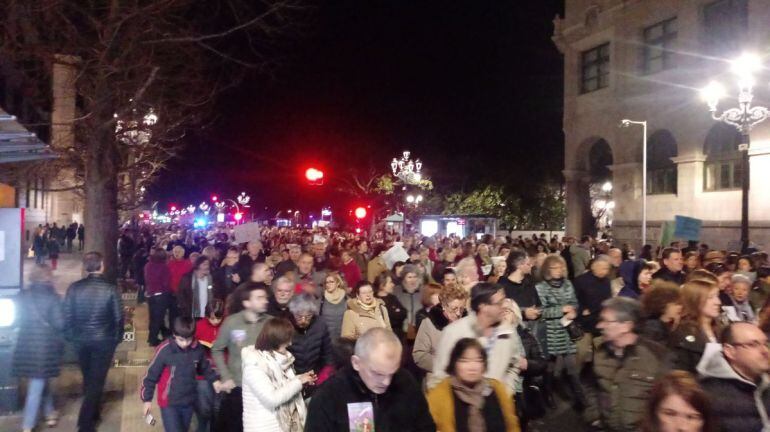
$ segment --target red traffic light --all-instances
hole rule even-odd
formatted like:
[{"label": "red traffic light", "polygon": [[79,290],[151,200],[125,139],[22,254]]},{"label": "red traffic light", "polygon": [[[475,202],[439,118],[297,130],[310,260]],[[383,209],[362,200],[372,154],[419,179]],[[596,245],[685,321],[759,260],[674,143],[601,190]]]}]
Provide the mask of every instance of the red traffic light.
[{"label": "red traffic light", "polygon": [[176,209],[177,209],[175,205],[171,205],[173,206],[170,206],[170,211],[176,211]]},{"label": "red traffic light", "polygon": [[216,195],[212,195],[211,199],[213,202],[217,202],[218,200],[218,196]]},{"label": "red traffic light", "polygon": [[359,207],[355,209],[354,213],[356,218],[361,219],[365,218],[367,214],[367,212],[366,208],[362,207]]},{"label": "red traffic light", "polygon": [[238,212],[234,214],[234,218],[237,222],[238,221],[242,220],[243,216],[243,214],[239,212]]},{"label": "red traffic light", "polygon": [[319,185],[323,184],[324,174],[321,170],[312,167],[305,170],[305,176],[308,181],[312,185]]}]

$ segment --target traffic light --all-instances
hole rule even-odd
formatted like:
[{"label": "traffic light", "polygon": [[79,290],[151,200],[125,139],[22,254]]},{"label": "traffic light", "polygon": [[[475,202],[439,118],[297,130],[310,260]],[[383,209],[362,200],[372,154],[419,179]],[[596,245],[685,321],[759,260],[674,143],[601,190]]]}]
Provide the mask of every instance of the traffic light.
[{"label": "traffic light", "polygon": [[309,167],[305,172],[305,177],[310,185],[323,185],[324,176],[324,172],[320,170],[313,167]]},{"label": "traffic light", "polygon": [[213,203],[214,202],[217,202],[218,200],[218,196],[216,195],[212,195],[211,199]]},{"label": "traffic light", "polygon": [[354,212],[355,217],[358,219],[363,219],[367,216],[367,212],[366,208],[362,207],[357,207]]},{"label": "traffic light", "polygon": [[242,220],[243,216],[244,215],[240,212],[238,212],[234,214],[234,219],[239,222]]}]

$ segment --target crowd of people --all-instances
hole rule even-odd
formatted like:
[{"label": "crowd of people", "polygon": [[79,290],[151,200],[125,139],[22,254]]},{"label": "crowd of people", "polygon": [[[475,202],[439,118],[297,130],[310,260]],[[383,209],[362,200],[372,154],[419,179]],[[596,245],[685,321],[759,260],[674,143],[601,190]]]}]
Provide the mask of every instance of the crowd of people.
[{"label": "crowd of people", "polygon": [[85,230],[84,225],[74,222],[66,226],[58,226],[55,221],[53,224],[40,225],[34,230],[29,250],[30,256],[34,256],[37,264],[44,264],[48,258],[52,270],[56,270],[58,262],[59,254],[63,251],[69,253],[73,253],[74,243],[77,238],[78,243],[77,247],[79,251],[83,250]]},{"label": "crowd of people", "polygon": [[[767,343],[770,332],[770,265],[764,252],[745,254],[713,250],[702,244],[672,245],[654,252],[647,246],[639,253],[585,236],[581,238],[417,236],[376,231],[371,237],[327,229],[263,228],[258,239],[237,245],[229,229],[192,230],[180,226],[124,231],[119,244],[119,278],[132,278],[149,306],[149,344],[157,348],[139,395],[148,421],[156,398],[166,431],[188,431],[194,415],[199,431],[517,431],[535,427],[535,421],[567,403],[590,429],[613,431],[770,431],[770,362]],[[28,331],[33,342],[63,334],[78,346],[86,396],[78,423],[81,430],[95,430],[101,386],[124,327],[116,287],[105,280],[99,254],[84,255],[86,278],[69,288],[60,313],[44,265],[37,268],[27,293],[21,335]],[[24,428],[33,429],[41,407],[47,421],[56,421],[47,381],[58,374],[56,344],[46,343],[44,363],[33,343],[18,346],[13,366],[18,375],[30,378]]]}]

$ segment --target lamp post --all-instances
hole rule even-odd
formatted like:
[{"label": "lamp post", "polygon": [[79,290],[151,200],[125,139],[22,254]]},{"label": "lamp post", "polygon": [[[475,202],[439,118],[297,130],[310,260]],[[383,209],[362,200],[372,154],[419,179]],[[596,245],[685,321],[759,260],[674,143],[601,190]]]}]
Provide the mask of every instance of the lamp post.
[{"label": "lamp post", "polygon": [[[413,161],[410,158],[411,151],[402,151],[402,158],[393,158],[390,165],[393,175],[400,180],[403,184],[402,190],[406,190],[408,185],[419,185],[422,180],[422,176],[421,171],[422,167],[422,163],[419,158]],[[405,209],[402,213],[402,238],[405,234],[406,230],[406,216]],[[405,198],[408,204],[414,204],[416,200],[415,196],[409,194]],[[420,201],[422,200],[422,195],[419,195]],[[411,197],[412,201],[409,200]]]},{"label": "lamp post", "polygon": [[647,219],[647,135],[647,121],[635,121],[627,119],[623,119],[621,123],[621,127],[628,127],[631,125],[641,125],[643,129],[643,143],[642,145],[643,149],[642,156],[642,219],[641,230],[642,248],[646,243]]},{"label": "lamp post", "polygon": [[720,83],[713,81],[701,90],[701,95],[708,106],[713,120],[723,122],[737,128],[741,135],[741,142],[738,149],[741,153],[742,180],[741,231],[741,238],[742,252],[747,252],[749,245],[749,194],[750,168],[749,157],[750,133],[753,127],[768,118],[769,114],[768,108],[761,106],[751,106],[754,97],[753,90],[755,83],[754,73],[762,69],[761,59],[757,55],[751,54],[743,54],[742,56],[731,62],[731,69],[737,79],[738,91],[738,107],[730,108],[719,113],[717,107],[720,99],[724,97],[726,93],[725,89]]}]

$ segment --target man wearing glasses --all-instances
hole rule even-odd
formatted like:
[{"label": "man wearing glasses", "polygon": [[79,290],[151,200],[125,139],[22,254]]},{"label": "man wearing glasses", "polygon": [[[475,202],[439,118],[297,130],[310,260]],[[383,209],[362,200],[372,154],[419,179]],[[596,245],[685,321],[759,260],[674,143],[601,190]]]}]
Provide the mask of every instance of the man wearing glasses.
[{"label": "man wearing glasses", "polygon": [[770,357],[768,351],[768,338],[755,324],[744,322],[736,322],[724,329],[721,339],[721,351],[719,344],[709,344],[697,369],[702,378],[702,387],[711,395],[712,410],[720,425],[720,430],[734,432],[770,430],[768,415],[770,411],[770,378],[767,373],[770,368]]}]

